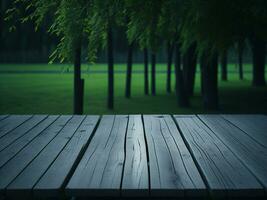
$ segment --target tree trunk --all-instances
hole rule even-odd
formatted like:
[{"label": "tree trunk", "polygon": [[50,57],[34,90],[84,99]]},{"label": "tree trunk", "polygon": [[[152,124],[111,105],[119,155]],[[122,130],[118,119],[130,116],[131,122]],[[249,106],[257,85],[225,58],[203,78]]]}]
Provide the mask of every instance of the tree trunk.
[{"label": "tree trunk", "polygon": [[144,89],[145,95],[148,95],[149,93],[149,84],[148,69],[148,51],[146,47],[144,50]]},{"label": "tree trunk", "polygon": [[132,68],[132,60],[133,48],[134,44],[133,42],[129,45],[128,50],[127,63],[127,67],[126,82],[125,96],[126,98],[130,98],[131,94],[131,84]]},{"label": "tree trunk", "polygon": [[197,43],[194,43],[188,48],[183,57],[183,64],[184,78],[186,89],[185,87],[188,97],[193,96],[195,80],[195,76],[197,63],[196,44]]},{"label": "tree trunk", "polygon": [[113,109],[114,105],[114,68],[113,63],[114,65],[113,56],[113,38],[112,29],[110,25],[110,23],[108,27],[107,42],[107,48],[108,66],[108,103],[107,101],[108,107],[109,109]]},{"label": "tree trunk", "polygon": [[82,78],[81,80],[81,46],[80,46],[75,50],[74,65],[74,105],[74,109],[73,113],[79,115],[83,113],[83,92],[84,82]]},{"label": "tree trunk", "polygon": [[180,48],[179,44],[176,44],[175,47],[175,76],[176,80],[175,83],[175,87],[177,99],[177,104],[181,107],[189,107],[189,99],[187,93],[185,89],[183,73],[181,69],[181,57]]},{"label": "tree trunk", "polygon": [[218,109],[218,80],[217,76],[218,70],[218,55],[216,54],[212,55],[212,57],[211,57],[205,53],[203,53],[201,60],[202,60],[201,67],[201,75],[202,89],[203,105],[205,109],[215,110]]},{"label": "tree trunk", "polygon": [[252,46],[253,64],[253,83],[252,81],[253,86],[264,86],[266,85],[265,78],[265,55],[266,49],[265,42],[256,38],[252,40]]},{"label": "tree trunk", "polygon": [[4,23],[4,11],[6,10],[5,5],[6,1],[5,3],[5,0],[2,0],[0,3],[0,41],[2,38],[2,36],[4,28],[3,25],[4,25],[3,21]]},{"label": "tree trunk", "polygon": [[242,80],[243,80],[243,47],[240,43],[238,46],[238,61],[239,75],[239,79]]},{"label": "tree trunk", "polygon": [[228,77],[227,79],[227,51],[224,51],[221,56],[221,80],[223,81],[227,81]]},{"label": "tree trunk", "polygon": [[156,55],[157,54],[153,53],[151,55],[151,93],[153,96],[156,95]]},{"label": "tree trunk", "polygon": [[173,51],[173,46],[169,41],[167,44],[167,76],[166,87],[167,93],[171,93],[171,67],[172,63]]},{"label": "tree trunk", "polygon": [[203,54],[204,54],[203,52],[202,55],[200,57],[200,76],[201,82],[200,80],[201,90],[201,94],[203,94],[204,88],[203,84],[204,70],[203,69],[206,61],[204,60],[206,59]]}]

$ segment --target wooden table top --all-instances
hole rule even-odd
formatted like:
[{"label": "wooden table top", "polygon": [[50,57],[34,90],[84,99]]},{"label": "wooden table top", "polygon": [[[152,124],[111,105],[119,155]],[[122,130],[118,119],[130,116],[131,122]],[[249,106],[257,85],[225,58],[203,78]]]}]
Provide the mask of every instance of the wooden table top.
[{"label": "wooden table top", "polygon": [[10,197],[15,198],[74,197],[178,197],[184,199],[201,198],[205,199],[209,196],[216,198],[266,198],[267,180],[267,116],[261,115],[124,115],[106,115],[102,116],[90,115],[0,115],[0,198]]}]

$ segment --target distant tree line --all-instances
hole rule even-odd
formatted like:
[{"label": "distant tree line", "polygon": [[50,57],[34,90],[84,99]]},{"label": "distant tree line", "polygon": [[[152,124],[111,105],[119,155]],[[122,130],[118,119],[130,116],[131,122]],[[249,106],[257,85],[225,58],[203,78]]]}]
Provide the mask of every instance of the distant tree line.
[{"label": "distant tree line", "polygon": [[[173,64],[175,72],[175,91],[177,98],[177,104],[182,107],[190,107],[190,98],[194,93],[194,88],[196,65],[199,61],[201,72],[201,89],[204,109],[217,109],[219,104],[218,93],[218,67],[220,62],[222,80],[227,80],[227,61],[230,48],[235,49],[238,55],[240,80],[243,78],[243,55],[245,46],[251,48],[253,65],[253,86],[266,86],[264,72],[265,68],[267,17],[267,1],[263,0],[216,0],[101,0],[17,0],[7,12],[7,20],[16,25],[20,22],[33,21],[37,30],[45,27],[48,32],[57,38],[58,44],[51,56],[52,61],[70,62],[74,64],[74,114],[81,114],[83,109],[83,101],[84,81],[81,77],[81,69],[82,49],[86,49],[88,62],[95,61],[100,50],[106,50],[108,81],[107,105],[111,110],[114,106],[114,39],[118,30],[122,30],[127,40],[127,66],[125,86],[125,94],[126,98],[131,98],[131,80],[133,57],[133,48],[143,52],[144,72],[144,94],[156,95],[156,64],[158,59],[157,55],[162,46],[165,45],[167,61],[166,91],[171,93],[171,69]],[[149,86],[148,75],[151,81]],[[151,67],[148,71],[149,63]]]}]

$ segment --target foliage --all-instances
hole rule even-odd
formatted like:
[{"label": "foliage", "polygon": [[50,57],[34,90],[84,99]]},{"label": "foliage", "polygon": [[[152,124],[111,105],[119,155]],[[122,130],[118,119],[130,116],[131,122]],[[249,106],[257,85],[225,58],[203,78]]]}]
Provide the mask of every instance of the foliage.
[{"label": "foliage", "polygon": [[44,19],[48,16],[52,17],[52,23],[50,27],[49,32],[57,35],[60,41],[56,50],[52,56],[52,60],[58,58],[62,61],[67,60],[69,62],[73,60],[73,53],[77,47],[83,44],[83,46],[88,45],[88,61],[94,61],[99,48],[104,48],[106,45],[107,31],[108,27],[125,26],[129,43],[136,41],[141,48],[147,47],[155,53],[159,48],[162,40],[167,40],[173,42],[180,41],[182,45],[182,49],[185,50],[193,43],[197,41],[199,53],[208,49],[211,52],[223,51],[238,42],[242,42],[249,38],[257,37],[262,39],[266,39],[267,33],[267,1],[265,0],[201,0],[92,0],[14,0],[14,7],[7,11],[7,20],[14,19],[19,15],[19,19],[22,23],[29,20],[34,20],[37,28],[41,26]]},{"label": "foliage", "polygon": [[105,48],[107,43],[107,31],[109,26],[113,27],[116,23],[122,23],[121,20],[125,14],[122,12],[123,8],[123,1],[117,0],[92,0],[92,6],[91,15],[90,17],[86,19],[87,24],[86,22],[85,28],[87,35],[89,44],[88,51],[89,54],[88,59],[90,61],[94,61],[96,58],[96,54],[99,48]]},{"label": "foliage", "polygon": [[148,47],[154,52],[158,50],[160,43],[160,36],[158,27],[159,17],[161,13],[162,3],[163,5],[164,0],[145,0],[147,1],[139,0],[126,0],[125,5],[126,11],[129,18],[128,28],[127,33],[128,38],[130,42],[134,41],[138,42],[141,48]]},{"label": "foliage", "polygon": [[33,1],[25,0],[15,0],[13,8],[7,11],[7,20],[12,20],[17,19],[23,23],[29,20],[33,20],[36,25],[36,30],[41,26],[44,19],[48,16],[52,17],[52,23],[48,31],[49,32],[56,35],[59,39],[59,43],[55,51],[51,56],[51,62],[58,58],[62,62],[66,60],[69,62],[72,62],[74,58],[74,53],[75,49],[79,47],[83,41],[86,31],[85,26],[89,17],[90,19],[90,13],[91,1],[83,0],[31,0]]},{"label": "foliage", "polygon": [[162,5],[161,14],[159,17],[158,28],[160,32],[160,34],[163,39],[173,43],[178,41],[180,37],[180,26],[181,22],[183,19],[183,10],[185,1],[181,0],[171,0],[167,1],[164,1]]},{"label": "foliage", "polygon": [[234,1],[230,0],[190,0],[185,4],[184,11],[184,19],[182,20],[181,31],[183,46],[188,46],[194,39],[198,44],[198,50],[201,52],[208,49],[212,52],[219,51],[223,51],[238,42],[243,42],[246,38],[250,38],[251,36],[264,37],[266,38],[267,8],[266,1],[262,0],[247,0],[249,1],[237,0]]}]

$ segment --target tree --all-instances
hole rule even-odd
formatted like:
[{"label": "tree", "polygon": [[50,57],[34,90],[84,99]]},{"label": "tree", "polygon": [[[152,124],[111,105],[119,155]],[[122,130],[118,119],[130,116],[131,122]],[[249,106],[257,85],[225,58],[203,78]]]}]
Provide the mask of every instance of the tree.
[{"label": "tree", "polygon": [[[205,107],[214,108],[218,105],[216,94],[215,89],[209,86],[213,85],[213,87],[218,85],[214,82],[218,79],[213,71],[217,71],[217,53],[221,53],[231,47],[237,42],[242,42],[249,38],[253,38],[254,46],[254,70],[260,72],[256,74],[262,74],[263,58],[263,47],[263,43],[254,42],[261,40],[266,40],[267,32],[266,26],[267,20],[267,11],[266,13],[267,2],[262,0],[256,1],[250,0],[246,1],[238,0],[234,1],[228,0],[220,0],[216,1],[210,0],[189,0],[184,8],[184,16],[181,27],[182,47],[188,47],[191,43],[196,41],[198,46],[197,45],[198,53],[203,56],[202,67],[203,72],[201,76],[205,76],[205,73],[210,74],[207,76],[214,76],[208,78],[202,77],[204,82],[202,85],[203,98],[204,104],[209,103],[210,105]],[[211,63],[215,69],[209,71]],[[262,83],[264,81],[258,81]]]},{"label": "tree", "polygon": [[114,71],[113,38],[113,30],[117,24],[122,25],[122,19],[125,19],[124,12],[120,12],[124,9],[124,2],[117,0],[92,0],[92,13],[90,18],[87,18],[87,24],[88,40],[90,45],[89,52],[89,58],[92,59],[94,58],[96,53],[99,48],[106,48],[107,52],[108,68],[108,86],[107,101],[107,105],[109,109],[113,109],[114,105]]},{"label": "tree", "polygon": [[175,74],[176,80],[175,85],[175,89],[177,97],[177,104],[182,107],[189,107],[190,104],[189,103],[188,95],[185,89],[185,84],[184,80],[183,71],[181,68],[181,56],[179,43],[177,41],[177,44],[175,46]]},{"label": "tree", "polygon": [[210,110],[214,110],[218,109],[219,104],[218,101],[218,82],[217,78],[218,70],[218,55],[217,53],[213,53],[213,55],[209,55],[211,54],[207,51],[202,53],[201,58],[201,82],[202,90],[203,104],[204,108]]},{"label": "tree", "polygon": [[242,80],[243,80],[243,55],[244,47],[243,43],[238,42],[240,43],[237,44],[238,60],[238,65],[239,79]]},{"label": "tree", "polygon": [[153,96],[156,95],[156,55],[155,53],[151,53],[151,93]]},{"label": "tree", "polygon": [[[83,110],[84,81],[81,77],[81,55],[83,39],[85,38],[85,29],[84,25],[86,22],[86,18],[88,17],[91,4],[83,0],[79,1],[65,1],[50,1],[49,2],[32,1],[37,3],[34,6],[36,12],[38,17],[36,22],[40,25],[43,21],[46,13],[50,10],[46,8],[47,5],[42,3],[46,3],[56,10],[56,14],[53,23],[50,28],[50,32],[56,35],[61,38],[60,42],[56,50],[52,56],[52,60],[58,59],[62,62],[65,61],[74,63],[74,101],[73,99],[74,107],[74,114],[82,114]],[[41,14],[42,9],[47,9],[47,10]]]},{"label": "tree", "polygon": [[85,80],[81,79],[81,47],[82,46],[78,45],[75,51],[74,66],[74,104],[74,109],[73,113],[76,114],[82,114],[83,112],[83,105],[84,87],[84,81]]},{"label": "tree", "polygon": [[108,98],[107,105],[109,109],[113,109],[114,105],[114,66],[113,49],[113,40],[112,25],[110,21],[108,21],[107,30],[107,48],[108,66]]},{"label": "tree", "polygon": [[[182,54],[188,50],[188,47],[182,50],[180,45],[181,39],[180,26],[183,19],[183,13],[184,1],[170,0],[163,2],[162,7],[159,18],[159,23],[158,28],[160,31],[161,38],[162,38],[169,42],[170,46],[175,46],[175,84],[175,90],[177,98],[177,104],[182,107],[189,107],[189,97],[187,89],[188,85],[186,85],[191,79],[191,75],[188,71],[193,72],[187,67],[191,67],[193,62],[189,61],[189,54],[188,59],[184,64],[183,69],[181,65],[181,60]],[[170,83],[169,75],[170,78],[170,70],[167,75],[167,90]],[[194,59],[194,54],[193,57]]]},{"label": "tree", "polygon": [[198,44],[194,43],[192,45],[188,47],[183,56],[183,64],[184,76],[185,86],[186,92],[188,96],[189,97],[193,96],[194,91],[195,79],[196,70],[197,64],[197,54],[196,49],[197,45]]},{"label": "tree", "polygon": [[167,76],[166,87],[167,93],[171,93],[171,71],[173,52],[173,45],[171,44],[172,43],[168,41],[167,44]]},{"label": "tree", "polygon": [[125,96],[126,98],[130,98],[131,94],[131,84],[132,68],[132,58],[134,43],[133,41],[130,45],[129,43],[128,49],[127,62],[127,66],[126,81]]},{"label": "tree", "polygon": [[144,91],[145,95],[148,95],[149,93],[149,83],[148,74],[149,76],[148,71],[148,52],[147,48],[144,48]]},{"label": "tree", "polygon": [[[125,95],[126,98],[130,98],[131,96],[131,87],[132,71],[132,61],[134,45],[134,41],[131,41],[128,45],[128,50],[127,61],[126,78]],[[123,26],[126,26],[126,29],[129,23],[129,18],[126,13],[126,25]]]},{"label": "tree", "polygon": [[266,85],[265,76],[265,66],[266,48],[266,42],[258,38],[253,38],[251,41],[252,50],[253,64],[253,80],[252,82],[253,86],[264,86]]},{"label": "tree", "polygon": [[218,12],[217,7],[221,2],[217,2],[206,0],[203,1],[199,0],[190,0],[186,5],[184,11],[184,19],[181,25],[181,31],[182,45],[184,49],[189,48],[192,44],[197,43],[197,51],[200,56],[201,72],[201,87],[203,103],[204,108],[209,109],[218,109],[218,97],[217,78],[217,74],[218,58],[217,53],[218,49],[225,49],[225,45],[224,42],[221,46],[221,35],[212,30],[217,30],[218,26],[220,26],[217,18],[210,16],[217,15],[220,20],[222,13]]},{"label": "tree", "polygon": [[249,0],[246,5],[246,10],[245,19],[250,28],[248,33],[250,33],[248,37],[251,44],[252,53],[253,61],[253,79],[252,84],[255,86],[264,86],[266,85],[265,76],[265,58],[267,34],[267,2],[263,0],[253,1],[254,0]]},{"label": "tree", "polygon": [[[151,91],[152,95],[156,95],[156,74],[155,76],[156,70],[156,54],[160,45],[159,38],[158,26],[159,14],[161,10],[162,0],[145,0],[147,1],[139,0],[127,0],[125,3],[127,11],[129,18],[129,22],[127,34],[129,42],[136,41],[137,44],[143,49],[149,49],[151,52]],[[145,88],[145,94],[146,92],[147,80],[148,80],[146,75],[147,69],[146,70],[147,62],[147,55],[145,50],[144,54],[145,58]]]},{"label": "tree", "polygon": [[[63,0],[51,1],[53,0],[34,0],[30,1],[24,0],[19,0],[14,2],[14,7],[7,11],[8,15],[7,19],[17,19],[23,23],[26,21],[33,20],[36,25],[37,30],[42,24],[47,16],[54,16],[51,18],[52,23],[48,31],[52,34],[55,34],[60,40],[56,50],[51,56],[51,61],[58,59],[62,62],[65,61],[69,62],[74,63],[74,97],[73,104],[74,102],[73,111],[74,114],[82,114],[83,110],[83,88],[84,82],[81,78],[81,54],[82,42],[84,38],[85,32],[85,27],[86,19],[89,18],[89,11],[91,7],[91,2],[83,0],[76,1],[72,0],[67,1]],[[16,16],[21,13],[19,20]],[[53,15],[50,13],[54,13]]]},{"label": "tree", "polygon": [[[180,55],[181,54],[180,50],[176,49],[181,46],[176,44],[179,43],[180,36],[179,35],[179,25],[180,21],[182,18],[181,12],[182,2],[180,1],[171,0],[167,1],[162,2],[162,9],[161,9],[159,18],[158,27],[161,38],[165,40],[167,43],[167,76],[166,87],[167,93],[171,93],[171,73],[172,57],[175,50],[175,54],[176,61],[176,67],[181,66],[181,63],[178,64],[177,62],[181,62]],[[183,95],[182,91],[177,93],[177,88],[175,89],[177,96],[178,94]],[[175,73],[180,72],[176,68]],[[175,75],[175,78],[179,78],[179,76]],[[177,79],[176,82],[178,82]]]},{"label": "tree", "polygon": [[221,57],[221,80],[226,81],[227,81],[227,50],[226,50],[222,52]]}]

